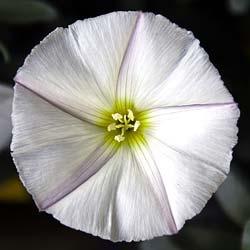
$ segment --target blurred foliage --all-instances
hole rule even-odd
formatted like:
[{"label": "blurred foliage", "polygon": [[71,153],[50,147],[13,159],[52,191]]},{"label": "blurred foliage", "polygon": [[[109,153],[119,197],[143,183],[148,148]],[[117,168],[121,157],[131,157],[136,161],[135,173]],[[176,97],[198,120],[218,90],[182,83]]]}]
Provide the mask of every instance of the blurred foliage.
[{"label": "blurred foliage", "polygon": [[10,58],[9,52],[8,51],[4,44],[0,41],[0,52],[2,55],[5,62],[9,62]]},{"label": "blurred foliage", "polygon": [[213,227],[201,225],[185,226],[179,234],[175,236],[175,242],[183,248],[180,249],[190,250],[194,249],[209,250],[237,250],[240,245],[240,238],[234,232],[229,230],[222,227],[214,226]]},{"label": "blurred foliage", "polygon": [[217,192],[216,196],[221,206],[227,215],[236,223],[240,226],[244,227],[245,223],[250,219],[250,195],[249,180],[245,178],[240,173],[238,165],[232,165],[230,174],[226,180],[221,186]]},{"label": "blurred foliage", "polygon": [[250,250],[250,219],[246,224],[244,229],[242,241],[242,250]]},{"label": "blurred foliage", "polygon": [[182,249],[178,247],[172,242],[171,237],[165,236],[161,236],[163,237],[158,237],[154,239],[145,241],[140,243],[139,248],[139,250],[180,250]]},{"label": "blurred foliage", "polygon": [[55,8],[54,8],[50,5],[44,2],[32,0],[1,0],[0,3],[0,22],[3,22],[15,24],[25,24],[33,22],[43,22],[52,21],[57,18],[58,14]]},{"label": "blurred foliage", "polygon": [[229,8],[229,9],[233,14],[240,15],[246,14],[249,10],[250,6],[250,0],[229,0],[228,4]]},{"label": "blurred foliage", "polygon": [[197,225],[186,225],[177,235],[171,236],[164,236],[140,243],[139,249],[144,250],[197,250],[237,250],[240,245],[240,239],[234,231],[225,230],[225,228],[216,226],[210,227],[212,226],[206,227],[197,223]]},{"label": "blurred foliage", "polygon": [[8,202],[15,202],[13,203],[20,202],[25,202],[29,200],[29,196],[24,188],[22,184],[17,176],[14,176],[0,183],[0,203],[1,201]]},{"label": "blurred foliage", "polygon": [[[45,22],[49,22],[54,20],[58,18],[58,14],[57,10],[48,3],[37,0],[0,0],[0,23],[10,24],[15,25],[23,25],[33,23]],[[0,40],[0,54],[2,54],[5,63],[8,63],[10,60],[10,55],[8,50],[5,44]]]}]

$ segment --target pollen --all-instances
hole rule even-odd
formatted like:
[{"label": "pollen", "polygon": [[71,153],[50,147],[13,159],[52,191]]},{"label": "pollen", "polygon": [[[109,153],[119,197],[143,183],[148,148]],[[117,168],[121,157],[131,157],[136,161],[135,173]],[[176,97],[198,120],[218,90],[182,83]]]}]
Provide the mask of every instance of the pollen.
[{"label": "pollen", "polygon": [[111,115],[114,121],[114,122],[110,124],[107,126],[107,130],[108,132],[115,131],[115,130],[119,131],[119,134],[115,135],[114,138],[117,142],[121,142],[125,140],[126,133],[129,131],[136,132],[140,126],[141,125],[140,121],[136,120],[134,114],[132,110],[128,109],[126,114],[115,113]]}]

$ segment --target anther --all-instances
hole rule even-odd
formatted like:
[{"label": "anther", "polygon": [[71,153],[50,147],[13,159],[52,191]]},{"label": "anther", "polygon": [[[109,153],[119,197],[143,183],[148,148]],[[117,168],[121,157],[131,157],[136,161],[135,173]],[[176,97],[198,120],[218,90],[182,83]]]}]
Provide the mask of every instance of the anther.
[{"label": "anther", "polygon": [[116,135],[114,138],[114,140],[118,141],[116,142],[121,142],[125,140],[125,139],[126,138],[121,135]]},{"label": "anther", "polygon": [[116,113],[111,115],[112,117],[116,122],[110,123],[107,127],[108,132],[116,130],[120,128],[121,134],[115,136],[114,138],[117,142],[121,142],[125,140],[125,137],[126,131],[130,129],[134,131],[132,132],[136,132],[141,124],[140,121],[135,121],[135,118],[133,113],[132,110],[128,109],[128,114],[121,115],[120,113]]}]

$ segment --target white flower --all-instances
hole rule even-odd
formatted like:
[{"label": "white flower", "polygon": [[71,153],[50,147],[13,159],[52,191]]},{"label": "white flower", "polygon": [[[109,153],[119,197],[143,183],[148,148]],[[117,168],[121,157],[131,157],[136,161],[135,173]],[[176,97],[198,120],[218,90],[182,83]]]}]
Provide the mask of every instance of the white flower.
[{"label": "white flower", "polygon": [[49,35],[33,50],[17,73],[14,98],[12,151],[14,159],[22,181],[40,209],[52,214],[65,225],[114,241],[146,240],[156,236],[176,233],[183,225],[186,220],[199,213],[213,193],[227,176],[232,155],[232,148],[237,142],[237,130],[236,123],[239,116],[239,111],[230,94],[223,84],[217,71],[210,62],[207,55],[192,34],[180,28],[162,16],[149,13],[131,12],[117,12],[74,23],[66,29],[58,28]]},{"label": "white flower", "polygon": [[0,83],[0,151],[7,147],[10,143],[12,126],[11,121],[12,102],[13,100],[13,92],[12,88],[6,86]]}]

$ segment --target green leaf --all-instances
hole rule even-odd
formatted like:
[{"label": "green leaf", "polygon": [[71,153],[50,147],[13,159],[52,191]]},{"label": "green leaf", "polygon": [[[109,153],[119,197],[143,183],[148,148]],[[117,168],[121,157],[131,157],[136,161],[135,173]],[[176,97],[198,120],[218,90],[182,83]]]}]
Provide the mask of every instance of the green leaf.
[{"label": "green leaf", "polygon": [[240,248],[240,238],[233,233],[224,229],[219,229],[216,225],[216,227],[207,226],[207,227],[199,225],[201,226],[185,226],[175,237],[174,241],[185,249],[191,249],[214,250],[234,250]]},{"label": "green leaf", "polygon": [[247,181],[244,177],[240,175],[237,166],[232,165],[232,169],[228,177],[219,189],[216,194],[217,199],[220,205],[224,211],[234,222],[240,226],[244,227],[245,223],[250,219],[250,190]]},{"label": "green leaf", "polygon": [[55,19],[58,15],[56,10],[51,6],[47,3],[39,1],[31,0],[0,0],[0,21],[15,24],[24,24],[36,22],[42,22],[51,21]]},{"label": "green leaf", "polygon": [[5,62],[9,62],[10,58],[9,53],[7,49],[4,44],[0,41],[0,52],[2,55]]},{"label": "green leaf", "polygon": [[250,250],[250,219],[246,224],[244,229],[242,241],[242,250]]},{"label": "green leaf", "polygon": [[250,1],[248,0],[227,0],[229,1],[228,4],[229,10],[230,10],[232,14],[238,15],[247,14],[248,11],[250,6]]},{"label": "green leaf", "polygon": [[171,240],[169,236],[161,236],[163,237],[158,237],[154,239],[145,241],[140,243],[139,244],[139,250],[167,250],[182,250],[179,248],[177,248]]}]

